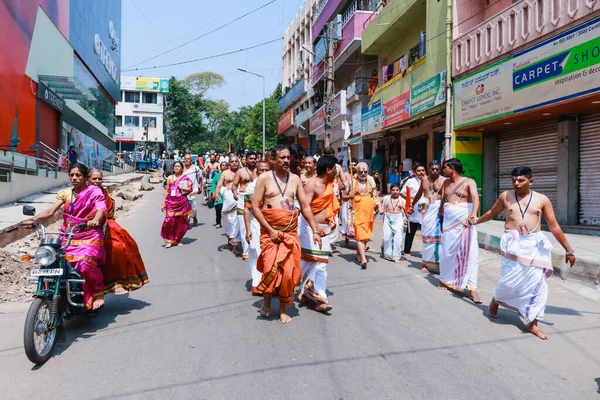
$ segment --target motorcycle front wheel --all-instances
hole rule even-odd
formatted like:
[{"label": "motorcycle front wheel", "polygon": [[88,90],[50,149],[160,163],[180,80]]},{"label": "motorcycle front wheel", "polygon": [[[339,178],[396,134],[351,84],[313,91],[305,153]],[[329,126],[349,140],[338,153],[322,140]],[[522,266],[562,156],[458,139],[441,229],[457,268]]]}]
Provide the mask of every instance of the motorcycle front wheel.
[{"label": "motorcycle front wheel", "polygon": [[25,352],[29,360],[37,365],[45,363],[51,357],[54,346],[56,342],[56,329],[49,330],[48,327],[51,321],[51,317],[52,299],[48,298],[35,298],[30,306],[26,318],[24,330],[24,346]]}]

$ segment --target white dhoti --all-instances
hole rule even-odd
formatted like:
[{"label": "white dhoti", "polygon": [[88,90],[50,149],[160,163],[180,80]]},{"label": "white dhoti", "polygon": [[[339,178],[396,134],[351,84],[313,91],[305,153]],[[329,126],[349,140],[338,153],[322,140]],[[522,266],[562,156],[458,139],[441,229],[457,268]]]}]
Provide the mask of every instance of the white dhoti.
[{"label": "white dhoti", "polygon": [[505,307],[517,312],[524,323],[528,325],[536,320],[543,320],[548,294],[548,285],[547,280],[553,273],[551,258],[552,243],[540,232],[533,233],[521,236],[517,230],[506,230],[501,240],[501,251],[502,257],[501,278],[496,287],[494,295],[495,301]]},{"label": "white dhoti", "polygon": [[349,201],[342,201],[340,214],[341,212],[342,228],[342,235],[347,239],[355,237],[354,227],[353,223],[349,223],[351,220],[351,210],[349,205]]},{"label": "white dhoti", "polygon": [[235,235],[237,227],[237,202],[234,198],[231,189],[221,188],[221,195],[223,199],[222,218],[222,224],[225,233],[229,240],[232,241],[235,239]]},{"label": "white dhoti", "polygon": [[[299,216],[299,220],[303,220],[299,227],[299,235],[301,246],[301,256],[302,278],[300,290],[300,297],[306,292],[311,296],[317,299],[319,302],[327,304],[328,302],[326,290],[327,270],[327,266],[331,249],[330,246],[330,238],[329,234],[321,238],[322,242],[321,248],[313,242],[313,232],[310,226],[303,216]],[[319,224],[327,232],[331,232],[331,227],[325,224]]]},{"label": "white dhoti", "polygon": [[250,221],[250,227],[252,235],[252,239],[248,246],[248,255],[250,268],[250,272],[252,280],[252,287],[254,288],[258,286],[260,282],[262,277],[262,273],[257,270],[257,262],[260,255],[261,250],[260,245],[260,225],[258,221],[251,214]]},{"label": "white dhoti", "polygon": [[470,226],[467,221],[469,215],[472,209],[472,203],[447,203],[444,207],[443,232],[441,245],[440,268],[440,274],[439,279],[442,284],[454,290],[463,291],[465,288],[472,291],[477,291],[477,278],[478,272],[479,250],[477,239],[477,232],[475,226]]},{"label": "white dhoti", "polygon": [[403,213],[395,214],[385,213],[383,224],[383,232],[382,245],[384,258],[391,261],[398,261],[401,259],[404,243],[404,227],[405,219]]},{"label": "white dhoti", "polygon": [[436,201],[429,203],[427,210],[422,217],[421,231],[422,239],[422,266],[434,270],[439,271],[440,254],[442,234],[438,214],[441,201],[437,199]]},{"label": "white dhoti", "polygon": [[189,203],[192,210],[192,214],[191,214],[190,218],[195,219],[197,218],[197,211],[196,200],[196,196],[191,196],[193,197],[188,197],[188,203]]},{"label": "white dhoti", "polygon": [[246,230],[244,220],[244,200],[245,192],[238,192],[237,209],[237,230],[235,231],[235,235],[234,242],[238,243],[241,242],[243,251],[242,252],[242,257],[248,257],[248,244],[245,238],[246,236]]}]

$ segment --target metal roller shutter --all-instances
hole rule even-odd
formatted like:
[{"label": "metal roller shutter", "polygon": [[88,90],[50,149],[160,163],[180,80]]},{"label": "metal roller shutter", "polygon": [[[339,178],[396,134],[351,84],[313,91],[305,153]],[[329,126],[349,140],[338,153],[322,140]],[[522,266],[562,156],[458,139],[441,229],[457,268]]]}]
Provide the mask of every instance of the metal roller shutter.
[{"label": "metal roller shutter", "polygon": [[533,171],[534,181],[532,189],[547,196],[555,208],[557,203],[557,174],[558,152],[558,122],[552,122],[503,133],[499,137],[498,152],[498,188],[500,193],[506,190],[512,190],[511,173],[516,166],[529,166]]},{"label": "metal roller shutter", "polygon": [[580,187],[579,220],[579,224],[600,225],[600,114],[594,115],[585,116],[580,119],[580,170],[579,183]]}]

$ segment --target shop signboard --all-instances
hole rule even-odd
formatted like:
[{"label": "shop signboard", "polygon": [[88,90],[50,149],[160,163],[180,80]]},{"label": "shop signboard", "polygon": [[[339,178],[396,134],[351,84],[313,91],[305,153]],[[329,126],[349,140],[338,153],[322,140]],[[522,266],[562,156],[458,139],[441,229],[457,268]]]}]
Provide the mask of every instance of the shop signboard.
[{"label": "shop signboard", "polygon": [[384,112],[385,114],[383,127],[386,128],[397,124],[410,118],[410,105],[411,103],[410,98],[411,92],[410,90],[397,97],[385,103],[384,104]]},{"label": "shop signboard", "polygon": [[312,134],[320,128],[324,126],[325,122],[325,106],[323,106],[320,108],[311,116],[310,121],[310,130],[311,134]]},{"label": "shop signboard", "polygon": [[444,70],[433,77],[411,89],[410,102],[410,116],[412,117],[443,103],[446,101],[446,70]]},{"label": "shop signboard", "polygon": [[281,134],[293,126],[294,114],[294,110],[293,108],[286,111],[278,121],[278,134]]},{"label": "shop signboard", "polygon": [[383,123],[383,109],[382,105],[381,100],[372,103],[367,106],[362,108],[361,113],[361,124],[362,134],[364,135],[375,132],[382,129]]},{"label": "shop signboard", "polygon": [[358,103],[352,106],[352,133],[354,134],[362,132],[362,125],[361,118],[362,114],[361,112],[362,110],[361,103]]},{"label": "shop signboard", "polygon": [[56,110],[61,113],[64,109],[66,104],[64,100],[55,92],[42,81],[40,80],[39,85],[38,83],[37,97],[48,104]]},{"label": "shop signboard", "polygon": [[116,128],[115,137],[115,141],[118,142],[130,142],[134,141],[133,130],[133,128],[129,127],[124,127],[120,128]]},{"label": "shop signboard", "polygon": [[453,136],[453,145],[454,157],[458,158],[462,162],[464,171],[464,176],[474,179],[478,188],[482,188],[482,132],[456,132]]},{"label": "shop signboard", "polygon": [[456,81],[454,85],[454,94],[455,126],[459,128],[518,113],[600,91],[600,16],[588,22],[513,55],[497,63]]},{"label": "shop signboard", "polygon": [[287,109],[290,105],[294,103],[297,99],[305,93],[305,85],[304,76],[301,76],[297,82],[281,97],[278,104],[280,113]]},{"label": "shop signboard", "polygon": [[314,109],[314,105],[311,105],[311,106],[298,114],[294,119],[294,123],[296,127],[298,127],[305,122],[310,119],[310,118],[313,113]]},{"label": "shop signboard", "polygon": [[[333,119],[339,116],[340,115],[346,115],[347,111],[346,106],[346,92],[345,90],[341,90],[335,97],[333,102],[332,105],[331,118]],[[344,101],[341,100],[344,99]]]},{"label": "shop signboard", "polygon": [[133,90],[137,91],[158,92],[169,92],[169,80],[162,78],[147,78],[141,77],[121,76],[121,90]]}]

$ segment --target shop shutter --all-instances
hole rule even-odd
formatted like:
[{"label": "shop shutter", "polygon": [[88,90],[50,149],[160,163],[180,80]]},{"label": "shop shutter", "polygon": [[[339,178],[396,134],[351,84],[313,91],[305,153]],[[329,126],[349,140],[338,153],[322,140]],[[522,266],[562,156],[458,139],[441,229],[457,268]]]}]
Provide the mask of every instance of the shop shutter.
[{"label": "shop shutter", "polygon": [[600,225],[600,114],[594,115],[585,116],[580,119],[580,168],[579,185],[580,189],[579,216],[579,224]]},{"label": "shop shutter", "polygon": [[557,201],[558,125],[556,121],[517,130],[507,131],[499,136],[498,153],[498,193],[508,190],[512,190],[511,173],[514,168],[520,166],[529,166],[533,171],[534,181],[532,188],[548,197],[556,209]]},{"label": "shop shutter", "polygon": [[44,102],[38,101],[39,108],[38,121],[38,141],[43,143],[53,150],[59,149],[59,116],[57,111]]}]

